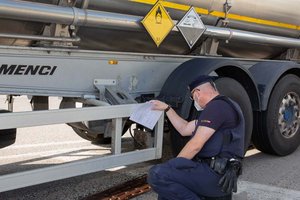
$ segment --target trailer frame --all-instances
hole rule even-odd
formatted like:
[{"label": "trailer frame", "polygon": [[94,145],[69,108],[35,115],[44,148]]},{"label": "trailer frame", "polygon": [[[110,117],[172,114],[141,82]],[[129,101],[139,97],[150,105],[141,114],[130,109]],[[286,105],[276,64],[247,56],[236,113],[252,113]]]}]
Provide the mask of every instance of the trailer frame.
[{"label": "trailer frame", "polygon": [[33,111],[2,114],[0,116],[0,128],[26,127],[64,123],[89,120],[112,119],[116,129],[112,133],[112,143],[111,154],[102,157],[73,162],[59,165],[21,172],[3,175],[0,176],[0,192],[7,191],[30,186],[53,181],[91,173],[119,166],[122,166],[161,158],[162,154],[163,127],[164,125],[164,115],[163,113],[154,129],[154,143],[153,147],[145,149],[126,152],[121,151],[122,122],[122,118],[127,118],[131,113],[140,104],[130,104],[126,105],[107,106],[84,108],[64,109],[45,111]]}]

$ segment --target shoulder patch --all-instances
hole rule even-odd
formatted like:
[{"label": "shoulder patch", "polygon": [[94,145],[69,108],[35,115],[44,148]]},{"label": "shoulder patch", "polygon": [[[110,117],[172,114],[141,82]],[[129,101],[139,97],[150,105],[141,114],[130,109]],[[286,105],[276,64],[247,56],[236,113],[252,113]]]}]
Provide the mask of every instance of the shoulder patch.
[{"label": "shoulder patch", "polygon": [[202,120],[199,122],[204,123],[211,123],[211,121],[209,120]]}]

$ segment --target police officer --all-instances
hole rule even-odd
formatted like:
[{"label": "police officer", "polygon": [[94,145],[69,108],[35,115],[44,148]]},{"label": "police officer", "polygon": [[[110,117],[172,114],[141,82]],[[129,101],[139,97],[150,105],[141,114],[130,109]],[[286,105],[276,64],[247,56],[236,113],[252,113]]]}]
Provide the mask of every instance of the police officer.
[{"label": "police officer", "polygon": [[220,95],[216,88],[212,77],[205,75],[201,75],[189,85],[191,97],[194,101],[195,108],[202,111],[198,119],[188,122],[180,117],[170,106],[165,103],[158,100],[152,100],[152,109],[164,111],[172,124],[181,135],[190,137],[190,139],[177,156],[165,163],[156,165],[149,170],[148,181],[154,191],[158,193],[158,199],[173,200],[224,199],[231,199],[231,193],[236,191],[237,178],[241,171],[241,160],[244,154],[244,134],[245,130],[244,123],[244,119],[241,110],[238,105],[227,97]]}]

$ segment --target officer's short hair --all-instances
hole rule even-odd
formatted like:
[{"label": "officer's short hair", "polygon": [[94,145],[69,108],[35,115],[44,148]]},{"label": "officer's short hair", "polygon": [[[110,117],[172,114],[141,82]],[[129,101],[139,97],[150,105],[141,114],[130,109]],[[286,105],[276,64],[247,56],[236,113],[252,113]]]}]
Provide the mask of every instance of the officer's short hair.
[{"label": "officer's short hair", "polygon": [[211,84],[216,90],[214,82],[214,77],[213,77],[206,75],[201,75],[199,76],[189,84],[188,88],[191,93],[196,87],[197,87],[205,83],[211,83]]}]

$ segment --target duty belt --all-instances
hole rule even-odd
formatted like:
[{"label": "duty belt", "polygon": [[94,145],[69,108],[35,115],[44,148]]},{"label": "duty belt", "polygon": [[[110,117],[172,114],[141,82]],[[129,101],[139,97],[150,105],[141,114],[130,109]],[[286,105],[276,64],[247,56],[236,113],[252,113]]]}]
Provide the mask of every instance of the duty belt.
[{"label": "duty belt", "polygon": [[210,167],[212,169],[217,173],[219,174],[223,174],[225,173],[227,164],[229,160],[228,158],[216,157],[206,158],[202,158],[196,157],[192,159],[194,160],[194,161],[203,163],[207,163]]}]

